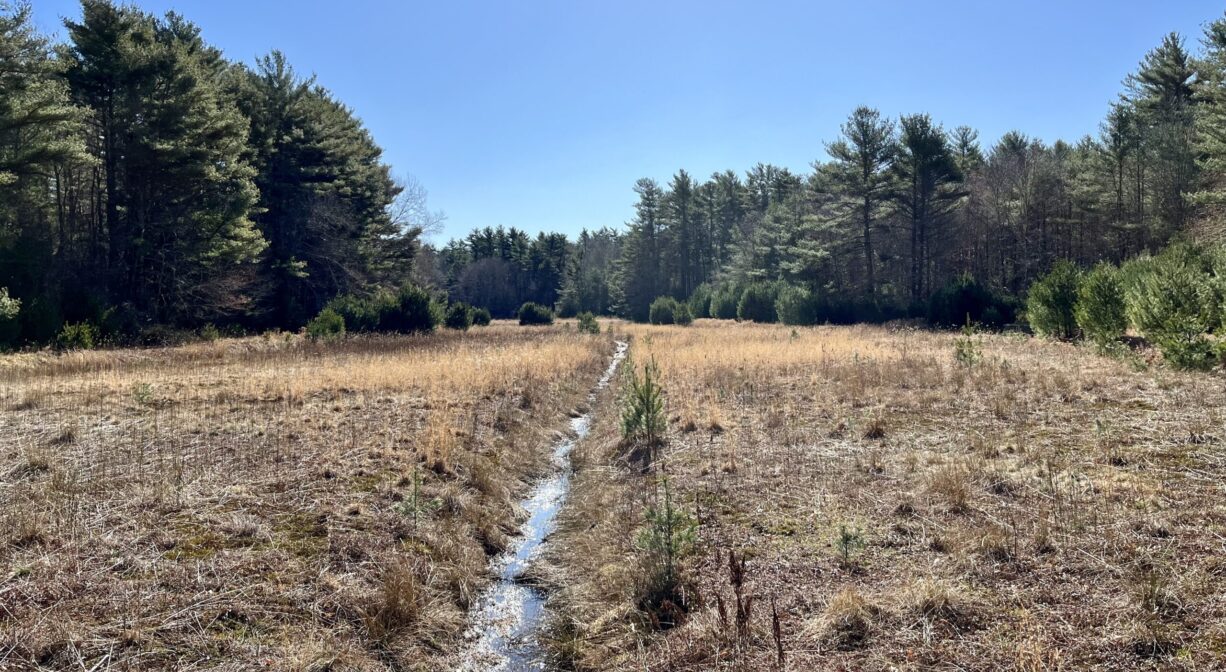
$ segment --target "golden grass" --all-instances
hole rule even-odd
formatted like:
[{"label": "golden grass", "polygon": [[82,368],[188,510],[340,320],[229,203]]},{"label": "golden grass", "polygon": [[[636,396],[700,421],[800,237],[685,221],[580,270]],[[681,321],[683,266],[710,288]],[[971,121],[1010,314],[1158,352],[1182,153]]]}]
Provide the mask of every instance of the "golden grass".
[{"label": "golden grass", "polygon": [[[677,500],[700,521],[700,545],[686,565],[701,602],[686,625],[663,633],[648,633],[634,608],[633,577],[626,574],[650,481],[626,468],[614,421],[598,422],[590,441],[579,449],[574,495],[553,553],[560,593],[557,605],[569,632],[566,659],[580,669],[778,669],[768,601],[777,600],[787,669],[1216,669],[1226,657],[1226,606],[1220,588],[1226,522],[1223,405],[1226,395],[1220,374],[1179,373],[1158,367],[1142,371],[1084,348],[1012,335],[981,336],[982,362],[969,368],[954,361],[954,334],[861,327],[793,328],[700,320],[690,327],[629,326],[634,360],[657,360],[670,419],[667,448],[659,452],[655,473],[668,472]],[[747,554],[747,590],[757,598],[751,638],[731,646],[713,623],[711,604],[729,589],[719,556],[729,550]],[[834,541],[842,524],[862,531],[865,544],[845,563]]]},{"label": "golden grass", "polygon": [[516,523],[514,497],[548,467],[548,440],[606,365],[613,346],[606,336],[582,336],[562,327],[526,329],[502,324],[461,334],[353,339],[326,346],[283,335],[156,349],[0,356],[0,668],[188,669],[202,667],[297,669],[438,669],[458,647],[466,609],[487,579],[487,555],[505,544]]}]

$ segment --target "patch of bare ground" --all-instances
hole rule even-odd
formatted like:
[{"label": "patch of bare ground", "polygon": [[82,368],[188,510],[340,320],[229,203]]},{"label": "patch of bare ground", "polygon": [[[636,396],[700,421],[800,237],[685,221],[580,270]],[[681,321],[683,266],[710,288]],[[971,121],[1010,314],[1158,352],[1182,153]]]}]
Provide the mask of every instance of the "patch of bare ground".
[{"label": "patch of bare ground", "polygon": [[516,497],[548,466],[548,441],[605,366],[613,347],[608,337],[580,336],[570,329],[499,325],[462,334],[352,339],[326,346],[283,335],[162,349],[0,357],[0,669],[429,669],[444,667],[458,647],[468,604],[487,581],[487,560],[516,528]]},{"label": "patch of bare ground", "polygon": [[[666,445],[646,477],[625,465],[615,414],[608,413],[577,454],[578,475],[553,555],[562,588],[555,598],[554,648],[561,661],[578,669],[789,669],[1221,669],[1226,658],[1226,496],[1226,433],[1221,414],[1226,395],[1221,375],[1136,368],[1083,348],[1011,335],[982,335],[979,362],[968,367],[954,358],[956,334],[849,327],[796,328],[700,321],[690,328],[631,326],[633,359],[658,361],[670,419]],[[697,543],[682,563],[690,611],[680,626],[658,630],[639,606],[642,573],[636,569],[645,510],[665,473],[677,503],[699,522]],[[741,578],[729,569],[729,553],[745,560]]]}]

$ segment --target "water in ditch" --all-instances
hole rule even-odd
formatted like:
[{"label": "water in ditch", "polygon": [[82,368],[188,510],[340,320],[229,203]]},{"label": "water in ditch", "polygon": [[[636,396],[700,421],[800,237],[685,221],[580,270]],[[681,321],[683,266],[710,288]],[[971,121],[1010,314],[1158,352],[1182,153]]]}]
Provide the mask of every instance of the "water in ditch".
[{"label": "water in ditch", "polygon": [[[559,441],[552,449],[553,473],[537,484],[521,504],[529,515],[509,549],[493,561],[492,567],[499,577],[495,583],[480,596],[472,612],[467,636],[471,642],[458,669],[463,672],[510,672],[545,669],[545,653],[539,637],[544,615],[545,594],[539,589],[521,582],[523,575],[529,564],[541,551],[546,539],[556,526],[556,517],[569,492],[571,475],[570,454],[577,442],[586,436],[592,424],[591,410],[570,420],[572,435]],[[588,408],[593,408],[597,394],[609,385],[627,351],[627,344],[619,341],[612,360],[588,398]]]}]

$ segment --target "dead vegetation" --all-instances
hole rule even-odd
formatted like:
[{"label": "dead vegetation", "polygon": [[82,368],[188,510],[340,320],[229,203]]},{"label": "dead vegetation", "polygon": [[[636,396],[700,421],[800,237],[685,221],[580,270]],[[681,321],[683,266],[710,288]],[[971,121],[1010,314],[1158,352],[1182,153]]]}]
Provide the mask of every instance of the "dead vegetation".
[{"label": "dead vegetation", "polygon": [[[551,557],[559,592],[553,602],[560,662],[577,669],[1219,669],[1226,658],[1226,603],[1222,599],[1226,466],[1220,410],[1226,397],[1219,375],[1137,368],[1082,348],[1010,335],[977,335],[975,360],[957,356],[956,335],[864,327],[793,329],[785,327],[700,321],[690,328],[631,326],[633,358],[657,361],[670,423],[646,476],[627,463],[613,412],[598,413],[594,431],[575,455],[578,474]],[[682,563],[691,609],[678,627],[656,629],[637,603],[636,541],[664,474],[678,506],[698,522],[696,547]],[[729,579],[729,556],[739,558],[736,592]]]},{"label": "dead vegetation", "polygon": [[487,555],[503,548],[517,523],[514,501],[548,464],[548,440],[606,365],[611,341],[562,329],[527,330],[497,325],[479,332],[391,338],[360,338],[327,345],[282,335],[161,349],[13,355],[0,361],[0,669],[386,669],[440,669],[458,648],[466,610],[487,580]]}]

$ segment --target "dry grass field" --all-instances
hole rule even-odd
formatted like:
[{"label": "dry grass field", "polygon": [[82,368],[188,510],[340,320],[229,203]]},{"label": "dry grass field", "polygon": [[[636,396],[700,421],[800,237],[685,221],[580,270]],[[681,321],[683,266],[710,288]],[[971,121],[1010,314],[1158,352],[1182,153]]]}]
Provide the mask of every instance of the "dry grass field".
[{"label": "dry grass field", "polygon": [[503,547],[517,520],[516,499],[548,464],[548,445],[606,365],[614,347],[608,337],[577,335],[573,329],[496,325],[462,334],[356,339],[325,345],[285,335],[207,343],[167,349],[12,355],[0,358],[0,669],[440,669],[459,646],[467,604],[487,581],[487,556]]},{"label": "dry grass field", "polygon": [[[621,438],[617,394],[600,396],[592,431],[573,453],[576,475],[556,533],[530,576],[553,589],[551,643],[560,668],[633,670],[990,669],[1220,669],[1226,667],[1226,463],[1222,378],[1103,357],[1086,348],[1011,335],[978,335],[965,362],[954,357],[959,335],[867,327],[806,328],[700,321],[689,328],[617,324],[636,368],[654,359],[666,394],[667,435],[645,474]],[[548,449],[609,361],[613,338],[578,334],[568,325],[532,329],[498,324],[464,334],[352,339],[327,345],[281,335],[158,349],[9,355],[0,366],[0,669],[449,669],[461,647],[467,608],[490,579],[488,559],[506,546],[523,514],[515,503],[549,467]],[[686,618],[663,631],[640,608],[645,510],[659,499],[665,479],[672,500],[698,527],[680,562]]]},{"label": "dry grass field", "polygon": [[[604,413],[575,457],[579,474],[551,554],[550,580],[559,588],[554,600],[555,651],[567,664],[582,669],[654,670],[977,669],[1226,669],[1226,431],[1222,415],[1226,394],[1221,374],[1183,373],[1101,357],[1089,349],[1013,335],[980,335],[967,364],[954,358],[957,335],[870,327],[790,327],[701,321],[690,327],[628,326],[637,365],[654,358],[660,367],[670,428],[648,476],[627,465],[615,413]],[[636,565],[644,507],[657,498],[666,475],[673,500],[698,522],[697,541],[682,563],[689,615],[679,627],[653,632],[635,604],[643,573]]]}]

